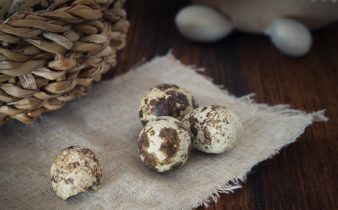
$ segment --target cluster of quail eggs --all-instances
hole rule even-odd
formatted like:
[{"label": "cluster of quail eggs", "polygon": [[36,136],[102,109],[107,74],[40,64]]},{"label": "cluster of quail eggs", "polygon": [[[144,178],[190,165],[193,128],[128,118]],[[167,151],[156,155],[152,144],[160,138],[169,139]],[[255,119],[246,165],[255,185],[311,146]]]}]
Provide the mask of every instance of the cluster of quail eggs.
[{"label": "cluster of quail eggs", "polygon": [[[140,157],[143,163],[152,170],[158,172],[166,172],[183,166],[189,158],[191,147],[206,153],[217,154],[230,150],[235,144],[242,126],[238,116],[231,110],[223,106],[215,105],[198,107],[195,98],[186,90],[174,84],[160,84],[150,89],[141,99],[139,111],[139,116],[144,126],[139,135],[138,140],[138,149]],[[58,197],[65,200],[82,192],[95,190],[100,186],[102,178],[102,170],[97,157],[90,149],[80,146],[71,146],[61,151],[53,161],[51,169],[52,187]]]},{"label": "cluster of quail eggs", "polygon": [[198,106],[193,96],[186,90],[174,84],[160,84],[150,89],[141,99],[139,110],[139,116],[144,126],[139,135],[138,142],[138,149],[140,157],[144,164],[152,170],[159,172],[166,172],[182,166],[186,163],[192,147],[203,152],[213,154],[220,154],[233,148],[237,141],[239,133],[242,127],[239,117],[231,110],[221,105]]}]

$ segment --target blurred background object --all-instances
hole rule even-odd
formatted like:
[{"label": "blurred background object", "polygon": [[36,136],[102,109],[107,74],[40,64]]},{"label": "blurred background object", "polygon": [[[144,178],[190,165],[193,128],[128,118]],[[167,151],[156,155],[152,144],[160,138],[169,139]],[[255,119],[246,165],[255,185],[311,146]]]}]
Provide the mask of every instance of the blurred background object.
[{"label": "blurred background object", "polygon": [[[232,29],[236,29],[240,31],[252,33],[265,34],[271,38],[273,44],[283,53],[287,55],[297,57],[302,56],[309,52],[312,44],[312,38],[309,29],[317,29],[335,22],[338,18],[338,4],[335,0],[327,1],[295,0],[254,0],[250,1],[242,0],[192,0],[193,3],[200,4],[188,6],[180,11],[176,18],[176,24],[180,32],[186,37],[192,40],[204,42],[217,41],[230,33]],[[217,36],[214,35],[217,29],[223,33]],[[223,21],[221,17],[216,17],[219,13],[223,14]],[[205,39],[205,34],[209,34],[208,39]],[[211,11],[210,8],[216,9]]]}]

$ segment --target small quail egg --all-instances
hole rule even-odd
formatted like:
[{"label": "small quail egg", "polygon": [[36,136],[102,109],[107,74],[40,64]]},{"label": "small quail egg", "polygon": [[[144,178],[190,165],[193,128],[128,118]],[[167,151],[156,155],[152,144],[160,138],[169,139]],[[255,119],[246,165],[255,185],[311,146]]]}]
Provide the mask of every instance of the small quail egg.
[{"label": "small quail egg", "polygon": [[148,122],[141,132],[138,139],[138,149],[141,160],[144,162],[146,166],[155,171],[160,172],[166,172],[174,169],[184,165],[187,160],[190,153],[191,147],[191,140],[190,133],[183,126],[181,122],[174,118],[170,117],[158,117],[157,119],[152,121]]},{"label": "small quail egg", "polygon": [[237,141],[238,133],[242,126],[238,116],[234,112],[227,108],[222,106],[214,105],[201,107],[196,109],[190,113],[183,119],[182,123],[186,128],[190,129],[192,137],[193,147],[203,152],[217,154],[222,153],[233,148]]},{"label": "small quail egg", "polygon": [[89,149],[79,146],[71,146],[61,151],[57,156],[53,162],[51,167],[52,187],[56,194],[58,196],[62,199],[65,200],[70,197],[86,191],[96,190],[101,183],[102,175],[102,169],[95,154]]},{"label": "small quail egg", "polygon": [[180,120],[188,113],[198,106],[193,96],[189,92],[182,88],[176,85],[172,84],[161,84],[152,88],[145,94],[141,100],[139,108],[139,116],[141,120],[144,125],[149,121],[155,119],[160,116],[170,116],[176,118]]}]

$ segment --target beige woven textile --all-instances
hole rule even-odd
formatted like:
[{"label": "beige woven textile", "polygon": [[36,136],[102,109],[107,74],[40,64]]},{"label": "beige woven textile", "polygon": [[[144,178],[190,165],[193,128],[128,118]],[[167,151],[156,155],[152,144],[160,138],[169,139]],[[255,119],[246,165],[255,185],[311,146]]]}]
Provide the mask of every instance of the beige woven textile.
[{"label": "beige woven textile", "polygon": [[[221,90],[189,67],[180,64],[172,55],[157,58],[126,74],[109,81],[96,85],[90,95],[79,101],[69,104],[62,110],[52,113],[46,114],[41,121],[29,126],[13,122],[0,127],[0,209],[139,209],[189,209],[216,199],[221,192],[230,192],[240,187],[240,180],[244,179],[247,173],[253,166],[277,153],[283,146],[295,141],[314,120],[327,120],[322,112],[307,114],[300,111],[292,110],[283,105],[274,107],[252,103],[249,96],[238,99]],[[137,151],[137,136],[142,127],[138,117],[138,103],[140,98],[146,90],[155,85],[164,82],[175,83],[191,91],[201,105],[212,104],[221,104],[231,108],[240,116],[245,128],[236,147],[231,151],[221,155],[210,155],[194,152],[184,167],[166,174],[158,174],[147,169],[140,161]],[[71,145],[83,145],[93,150],[97,155],[103,167],[103,184],[97,192],[83,193],[64,202],[55,196],[51,189],[50,178],[50,167],[55,154],[62,149]]]}]

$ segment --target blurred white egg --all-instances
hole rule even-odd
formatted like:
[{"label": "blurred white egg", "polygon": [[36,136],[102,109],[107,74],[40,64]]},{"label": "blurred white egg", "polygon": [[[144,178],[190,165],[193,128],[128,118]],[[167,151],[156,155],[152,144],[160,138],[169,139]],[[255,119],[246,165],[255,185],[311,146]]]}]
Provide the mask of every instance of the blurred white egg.
[{"label": "blurred white egg", "polygon": [[209,7],[200,5],[192,5],[184,8],[179,11],[176,17],[176,25],[181,34],[187,38],[194,41],[205,42],[212,42],[217,41],[223,38],[229,34],[234,28],[230,20],[228,20],[225,16],[213,9]]},{"label": "blurred white egg", "polygon": [[271,25],[265,32],[269,37],[270,35],[271,40],[276,47],[285,54],[291,56],[296,56],[294,57],[302,56],[309,52],[312,44],[312,37],[310,32],[308,28],[299,22],[297,21],[285,18],[281,18],[274,21]]}]

